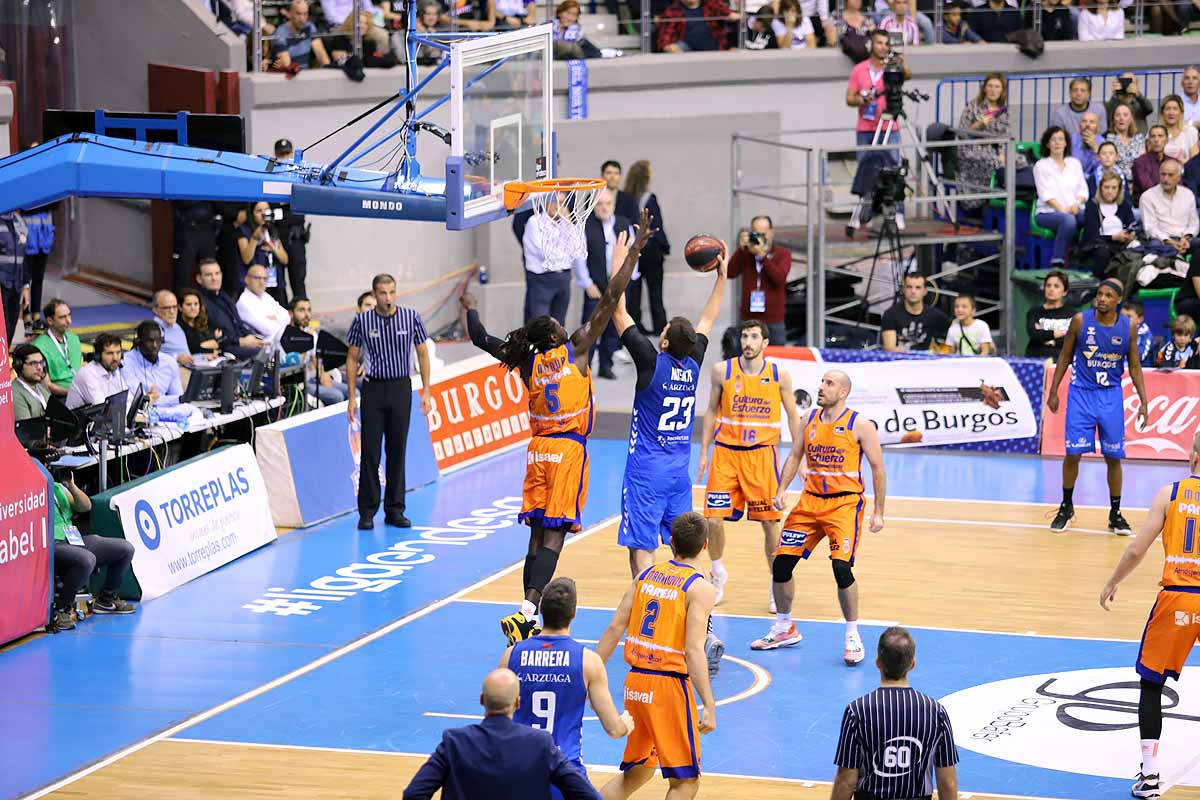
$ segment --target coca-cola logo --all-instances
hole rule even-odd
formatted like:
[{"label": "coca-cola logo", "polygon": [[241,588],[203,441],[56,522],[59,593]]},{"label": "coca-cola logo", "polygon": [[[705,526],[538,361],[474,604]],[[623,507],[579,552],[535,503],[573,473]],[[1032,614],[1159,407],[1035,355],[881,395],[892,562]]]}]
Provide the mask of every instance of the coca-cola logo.
[{"label": "coca-cola logo", "polygon": [[1123,400],[1126,430],[1138,435],[1131,436],[1128,443],[1151,448],[1157,453],[1171,452],[1186,455],[1187,451],[1180,443],[1180,439],[1190,437],[1200,425],[1200,418],[1197,414],[1200,398],[1189,393],[1173,397],[1166,393],[1151,394],[1148,385],[1147,420],[1145,425],[1138,423],[1139,400],[1132,388],[1132,380],[1127,375],[1122,382]]}]

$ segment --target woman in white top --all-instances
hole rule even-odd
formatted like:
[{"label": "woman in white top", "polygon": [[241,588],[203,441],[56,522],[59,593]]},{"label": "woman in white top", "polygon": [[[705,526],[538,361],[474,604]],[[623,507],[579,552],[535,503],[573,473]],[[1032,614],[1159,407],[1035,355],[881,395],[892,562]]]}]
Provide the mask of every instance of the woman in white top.
[{"label": "woman in white top", "polygon": [[1070,155],[1070,141],[1064,129],[1057,126],[1051,126],[1042,135],[1040,144],[1043,157],[1035,164],[1033,171],[1037,190],[1036,221],[1038,225],[1056,231],[1051,266],[1064,267],[1068,249],[1075,240],[1077,231],[1083,222],[1083,209],[1090,193],[1080,162]]},{"label": "woman in white top", "polygon": [[816,48],[816,40],[814,28],[808,17],[803,16],[799,0],[780,0],[779,7],[779,17],[772,22],[772,29],[776,37],[780,49],[793,49]]},{"label": "woman in white top", "polygon": [[1078,21],[1078,40],[1083,41],[1114,40],[1125,39],[1125,24],[1124,11],[1119,7],[1109,7],[1108,0],[1094,0],[1096,7],[1094,11],[1086,7],[1081,8]]},{"label": "woman in white top", "polygon": [[1164,149],[1165,156],[1176,160],[1183,164],[1200,151],[1198,143],[1199,134],[1196,127],[1185,120],[1182,97],[1173,94],[1165,97],[1162,101],[1159,114],[1160,122],[1166,129],[1168,134],[1168,141]]},{"label": "woman in white top", "polygon": [[989,327],[986,322],[975,318],[976,304],[974,296],[963,292],[955,298],[953,309],[955,318],[947,332],[946,343],[953,353],[959,355],[993,355],[995,350]]}]

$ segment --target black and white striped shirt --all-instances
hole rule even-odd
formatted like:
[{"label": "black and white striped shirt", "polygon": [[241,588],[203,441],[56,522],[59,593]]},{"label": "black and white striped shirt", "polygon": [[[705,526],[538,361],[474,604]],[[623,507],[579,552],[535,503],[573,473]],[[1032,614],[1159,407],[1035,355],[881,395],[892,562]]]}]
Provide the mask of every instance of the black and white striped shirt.
[{"label": "black and white striped shirt", "polygon": [[426,341],[429,337],[419,313],[413,309],[398,307],[391,316],[383,316],[373,309],[359,314],[354,318],[347,335],[347,343],[366,352],[367,379],[388,380],[409,377],[413,370],[413,347]]},{"label": "black and white striped shirt", "polygon": [[935,788],[934,769],[955,765],[959,759],[948,714],[936,700],[909,687],[882,687],[851,702],[845,709],[835,759],[837,767],[859,770],[857,791],[880,800],[929,797]]}]

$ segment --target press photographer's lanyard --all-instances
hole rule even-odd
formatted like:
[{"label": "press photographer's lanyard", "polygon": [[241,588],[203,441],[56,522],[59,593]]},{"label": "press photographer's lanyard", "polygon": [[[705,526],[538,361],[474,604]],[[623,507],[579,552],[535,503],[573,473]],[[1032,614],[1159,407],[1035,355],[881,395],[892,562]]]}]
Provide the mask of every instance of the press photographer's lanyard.
[{"label": "press photographer's lanyard", "polygon": [[[873,95],[864,110],[863,119],[871,121],[877,120],[878,115],[878,98]],[[877,92],[885,70],[876,70],[868,62],[868,71],[871,84],[872,93]]]},{"label": "press photographer's lanyard", "polygon": [[64,340],[61,344],[54,335],[50,333],[49,338],[54,344],[56,348],[62,355],[63,359],[66,364],[70,365],[69,352],[69,346],[64,336]]},{"label": "press photographer's lanyard", "polygon": [[750,298],[749,309],[750,313],[765,313],[766,309],[765,293],[761,287],[761,277],[763,269],[763,259],[756,259],[756,288],[751,294]]}]

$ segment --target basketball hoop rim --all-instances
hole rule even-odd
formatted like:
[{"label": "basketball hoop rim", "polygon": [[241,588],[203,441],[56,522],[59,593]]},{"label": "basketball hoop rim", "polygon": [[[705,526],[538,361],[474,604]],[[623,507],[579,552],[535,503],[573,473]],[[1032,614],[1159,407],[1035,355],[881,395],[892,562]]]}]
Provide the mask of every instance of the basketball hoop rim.
[{"label": "basketball hoop rim", "polygon": [[529,181],[509,181],[504,184],[503,191],[505,208],[511,212],[521,205],[530,195],[555,191],[598,191],[608,186],[603,179],[565,178],[556,179],[541,179]]}]

